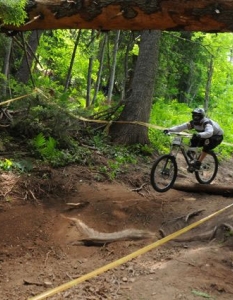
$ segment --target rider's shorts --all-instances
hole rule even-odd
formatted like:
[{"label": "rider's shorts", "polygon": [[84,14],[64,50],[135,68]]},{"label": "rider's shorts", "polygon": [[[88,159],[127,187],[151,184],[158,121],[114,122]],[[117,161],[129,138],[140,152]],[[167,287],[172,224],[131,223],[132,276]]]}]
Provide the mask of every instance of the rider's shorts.
[{"label": "rider's shorts", "polygon": [[191,140],[191,147],[203,147],[203,151],[208,151],[213,149],[219,145],[222,141],[223,140],[223,136],[221,135],[213,135],[212,137],[205,139],[200,139],[199,141],[193,140]]}]

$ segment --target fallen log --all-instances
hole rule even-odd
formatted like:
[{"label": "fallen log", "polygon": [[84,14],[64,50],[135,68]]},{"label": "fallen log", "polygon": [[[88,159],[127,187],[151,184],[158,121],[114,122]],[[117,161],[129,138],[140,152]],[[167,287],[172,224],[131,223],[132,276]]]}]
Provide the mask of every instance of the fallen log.
[{"label": "fallen log", "polygon": [[233,196],[233,187],[229,186],[220,185],[214,184],[205,184],[191,183],[189,184],[175,183],[173,187],[173,189],[187,192],[204,193],[224,196],[229,197]]}]

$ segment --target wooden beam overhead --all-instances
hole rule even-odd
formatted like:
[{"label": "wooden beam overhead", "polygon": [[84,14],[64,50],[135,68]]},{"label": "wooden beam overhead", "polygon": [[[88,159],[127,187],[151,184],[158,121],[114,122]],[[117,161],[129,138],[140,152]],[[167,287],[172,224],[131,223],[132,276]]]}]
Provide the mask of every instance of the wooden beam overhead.
[{"label": "wooden beam overhead", "polygon": [[58,29],[85,29],[108,30],[143,30],[150,29],[172,31],[192,31],[215,32],[233,32],[233,0],[141,0],[46,0],[29,0],[26,7],[28,17],[24,24],[18,27],[12,26],[1,26],[2,31],[14,30],[19,31]]}]

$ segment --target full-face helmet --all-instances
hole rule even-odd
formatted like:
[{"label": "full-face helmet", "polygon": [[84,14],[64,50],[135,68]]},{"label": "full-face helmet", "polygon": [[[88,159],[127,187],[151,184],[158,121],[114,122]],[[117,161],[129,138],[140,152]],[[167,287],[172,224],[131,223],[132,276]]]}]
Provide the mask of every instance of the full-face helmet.
[{"label": "full-face helmet", "polygon": [[195,108],[192,112],[192,118],[194,122],[194,124],[198,125],[205,116],[205,112],[203,108]]}]

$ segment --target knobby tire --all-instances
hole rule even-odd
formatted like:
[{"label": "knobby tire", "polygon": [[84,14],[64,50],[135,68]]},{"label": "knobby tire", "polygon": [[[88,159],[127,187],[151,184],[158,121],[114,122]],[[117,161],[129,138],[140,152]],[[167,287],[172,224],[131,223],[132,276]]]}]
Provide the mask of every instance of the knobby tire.
[{"label": "knobby tire", "polygon": [[218,170],[219,163],[216,155],[213,151],[209,151],[202,163],[201,169],[199,171],[195,171],[195,176],[197,181],[201,184],[210,184],[215,178],[217,174]]},{"label": "knobby tire", "polygon": [[177,167],[177,163],[175,157],[171,155],[167,154],[157,158],[152,167],[150,177],[152,187],[158,192],[165,192],[172,188],[174,184],[177,177],[178,168]]}]

